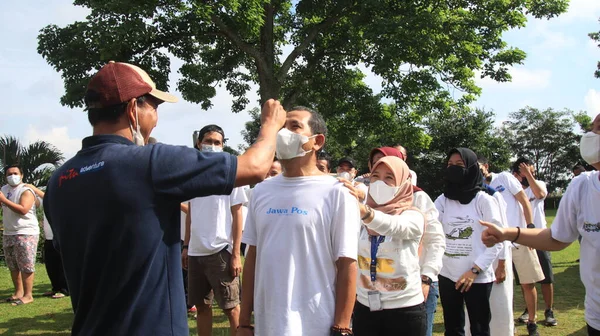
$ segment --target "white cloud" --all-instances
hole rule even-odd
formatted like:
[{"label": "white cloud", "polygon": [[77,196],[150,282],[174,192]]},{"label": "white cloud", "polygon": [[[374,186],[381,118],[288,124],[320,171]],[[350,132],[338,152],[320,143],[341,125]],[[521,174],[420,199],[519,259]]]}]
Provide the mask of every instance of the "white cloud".
[{"label": "white cloud", "polygon": [[559,20],[569,21],[580,20],[590,20],[597,21],[600,14],[600,1],[596,0],[570,0],[568,11],[564,15],[559,16]]},{"label": "white cloud", "polygon": [[545,54],[550,50],[562,49],[574,46],[576,43],[575,38],[566,34],[562,31],[556,30],[557,26],[556,21],[545,21],[533,19],[530,18],[529,23],[529,27],[531,31],[528,35],[534,42],[533,48],[540,51]]},{"label": "white cloud", "polygon": [[598,114],[600,114],[600,91],[596,91],[595,89],[590,89],[587,93],[584,98],[585,105],[588,115],[589,115],[593,118]]},{"label": "white cloud", "polygon": [[68,159],[75,155],[81,148],[81,139],[76,138],[72,138],[69,136],[68,127],[57,127],[46,130],[40,130],[36,127],[30,124],[26,132],[25,139],[27,143],[32,143],[36,141],[45,141],[57,147],[64,155],[66,159]]},{"label": "white cloud", "polygon": [[547,88],[550,84],[552,74],[550,70],[542,69],[529,69],[522,67],[510,67],[509,72],[512,77],[512,82],[497,82],[489,78],[480,79],[481,73],[477,72],[476,74],[477,80],[477,84],[483,88],[499,88],[513,90],[517,89],[522,90],[524,89],[529,90],[537,90]]}]

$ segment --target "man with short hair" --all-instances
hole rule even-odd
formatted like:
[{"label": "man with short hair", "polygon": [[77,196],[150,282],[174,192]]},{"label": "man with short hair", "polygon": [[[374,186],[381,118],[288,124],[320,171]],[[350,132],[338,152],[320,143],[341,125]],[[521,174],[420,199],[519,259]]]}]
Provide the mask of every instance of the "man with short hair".
[{"label": "man with short hair", "polygon": [[580,164],[576,164],[572,169],[572,170],[574,177],[576,177],[580,175],[582,173],[586,172],[586,170],[584,166]]},{"label": "man with short hair", "polygon": [[276,133],[283,126],[285,112],[277,101],[269,100],[264,104],[261,115],[261,127],[257,142],[239,157],[224,153],[205,153],[186,147],[161,144],[145,145],[157,123],[157,107],[164,102],[176,102],[175,96],[158,90],[146,72],[131,64],[110,62],[97,72],[89,82],[84,100],[94,135],[83,139],[83,148],[72,158],[56,170],[49,182],[44,200],[44,210],[54,234],[54,242],[61,254],[75,315],[71,332],[75,335],[189,335],[181,266],[180,222],[180,203],[195,197],[230,194],[234,187],[256,183],[264,179],[274,153]]},{"label": "man with short hair", "polygon": [[274,177],[282,173],[282,167],[280,162],[276,159],[274,159],[269,170],[265,179]]},{"label": "man with short hair", "polygon": [[321,151],[318,153],[317,160],[317,168],[322,172],[328,174],[330,173],[331,167],[330,163],[331,159],[329,155],[325,151]]},{"label": "man with short hair", "polygon": [[[489,164],[486,158],[479,156],[478,161],[481,170],[486,180],[490,180],[489,185],[501,194],[506,204],[506,215],[508,227],[530,228],[534,228],[532,209],[529,200],[522,187],[520,182],[509,172],[503,172],[498,174],[489,172]],[[513,270],[516,278],[518,273],[527,308],[524,313],[520,316],[519,321],[526,323],[529,336],[538,336],[537,325],[535,322],[536,317],[535,313],[537,309],[537,295],[535,283],[543,279],[544,276],[536,253],[528,248],[520,246],[516,246],[512,251],[512,256]]]},{"label": "man with short hair", "polygon": [[344,178],[348,180],[353,183],[357,191],[357,196],[359,201],[366,204],[366,196],[368,192],[368,187],[363,183],[356,181],[355,179],[358,173],[358,168],[357,170],[353,159],[348,157],[344,157],[338,161],[338,165],[336,169],[337,176]]},{"label": "man with short hair", "polygon": [[6,264],[10,271],[15,291],[6,301],[16,305],[21,305],[33,302],[32,294],[37,248],[40,230],[36,214],[36,208],[35,203],[36,199],[34,190],[24,183],[22,169],[17,165],[10,165],[4,168],[4,173],[8,184],[3,186],[0,193],[0,202],[2,208],[4,228],[3,235],[3,246]]},{"label": "man with short hair", "polygon": [[[533,215],[533,222],[536,228],[541,229],[546,228],[547,224],[545,219],[544,202],[547,195],[547,191],[546,184],[542,181],[536,180],[534,176],[535,172],[533,162],[526,158],[522,157],[517,159],[513,166],[513,175],[520,181],[529,200],[532,205]],[[548,326],[557,326],[557,321],[554,316],[553,307],[553,295],[554,291],[553,282],[554,278],[553,273],[550,253],[547,251],[536,250],[540,265],[544,274],[544,279],[538,282],[541,286],[544,301],[546,305],[544,323]]]},{"label": "man with short hair", "polygon": [[[285,127],[278,132],[277,147],[277,156],[283,166],[283,174],[258,184],[254,190],[242,240],[250,246],[244,265],[242,288],[242,305],[238,335],[278,336],[283,335],[339,336],[347,334],[356,296],[358,234],[360,221],[357,201],[344,186],[334,178],[317,170],[317,153],[325,146],[326,128],[324,120],[317,112],[305,107],[294,107],[287,115]],[[251,323],[254,310],[255,332]]]},{"label": "man with short hair", "polygon": [[[239,276],[242,268],[241,257],[241,241],[243,225],[242,204],[248,201],[243,187],[238,187],[233,189],[230,195],[216,195],[194,198],[188,203],[189,209],[189,214],[186,218],[186,227],[182,255],[182,265],[188,268],[188,304],[197,307],[197,335],[202,336],[210,336],[212,332],[212,303],[214,298],[229,320],[230,328],[230,335],[235,335],[239,320]],[[223,129],[219,126],[214,124],[203,127],[198,133],[197,148],[206,153],[219,153],[223,151],[225,137]]]}]

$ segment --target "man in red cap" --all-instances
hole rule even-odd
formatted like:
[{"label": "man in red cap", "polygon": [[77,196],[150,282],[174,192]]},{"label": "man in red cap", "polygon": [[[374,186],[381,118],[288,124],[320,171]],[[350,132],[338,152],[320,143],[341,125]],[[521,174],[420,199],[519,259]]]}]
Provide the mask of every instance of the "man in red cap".
[{"label": "man in red cap", "polygon": [[226,153],[208,153],[185,147],[171,146],[159,143],[147,145],[151,132],[157,123],[157,108],[163,102],[176,102],[177,98],[165,92],[159,91],[146,72],[131,64],[110,62],[94,75],[88,86],[85,98],[89,120],[93,128],[93,135],[83,140],[83,148],[53,174],[48,185],[44,205],[45,212],[54,233],[54,243],[61,254],[75,314],[72,330],[73,335],[188,335],[180,253],[180,202],[201,196],[230,194],[234,187],[257,183],[264,179],[274,156],[276,134],[285,122],[285,112],[277,100],[269,100],[264,104],[261,117],[261,129],[257,142],[238,158]]}]

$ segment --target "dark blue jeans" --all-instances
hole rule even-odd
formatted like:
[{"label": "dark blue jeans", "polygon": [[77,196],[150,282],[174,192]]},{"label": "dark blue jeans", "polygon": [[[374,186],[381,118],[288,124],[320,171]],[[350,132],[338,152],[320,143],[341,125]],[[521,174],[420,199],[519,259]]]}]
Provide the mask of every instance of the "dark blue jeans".
[{"label": "dark blue jeans", "polygon": [[426,332],[426,336],[432,336],[432,332],[435,312],[436,312],[438,298],[439,298],[439,286],[437,281],[432,283],[430,287],[428,296],[425,305],[427,320],[426,324],[427,326]]}]

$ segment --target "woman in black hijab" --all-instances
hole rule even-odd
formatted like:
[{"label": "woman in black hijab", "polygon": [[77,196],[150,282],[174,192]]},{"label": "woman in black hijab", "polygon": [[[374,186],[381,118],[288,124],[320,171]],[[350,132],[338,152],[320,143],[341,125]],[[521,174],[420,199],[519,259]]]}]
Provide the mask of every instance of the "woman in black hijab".
[{"label": "woman in black hijab", "polygon": [[483,176],[479,168],[476,154],[471,150],[467,148],[458,148],[450,150],[446,161],[449,162],[451,157],[455,154],[459,155],[463,165],[448,165],[444,177],[445,182],[444,195],[449,199],[458,201],[462,204],[469,204],[479,191],[485,191],[483,180]]},{"label": "woman in black hijab", "polygon": [[465,318],[464,309],[465,304],[469,315],[471,336],[490,336],[489,323],[491,319],[489,299],[495,275],[492,264],[503,247],[486,248],[480,239],[484,228],[479,222],[480,220],[489,221],[502,225],[502,219],[500,207],[496,199],[486,193],[475,153],[468,148],[455,148],[448,153],[444,177],[445,184],[444,193],[434,202],[439,212],[439,219],[444,228],[446,240],[446,249],[439,277],[439,288],[444,316],[445,336],[464,335]]}]

